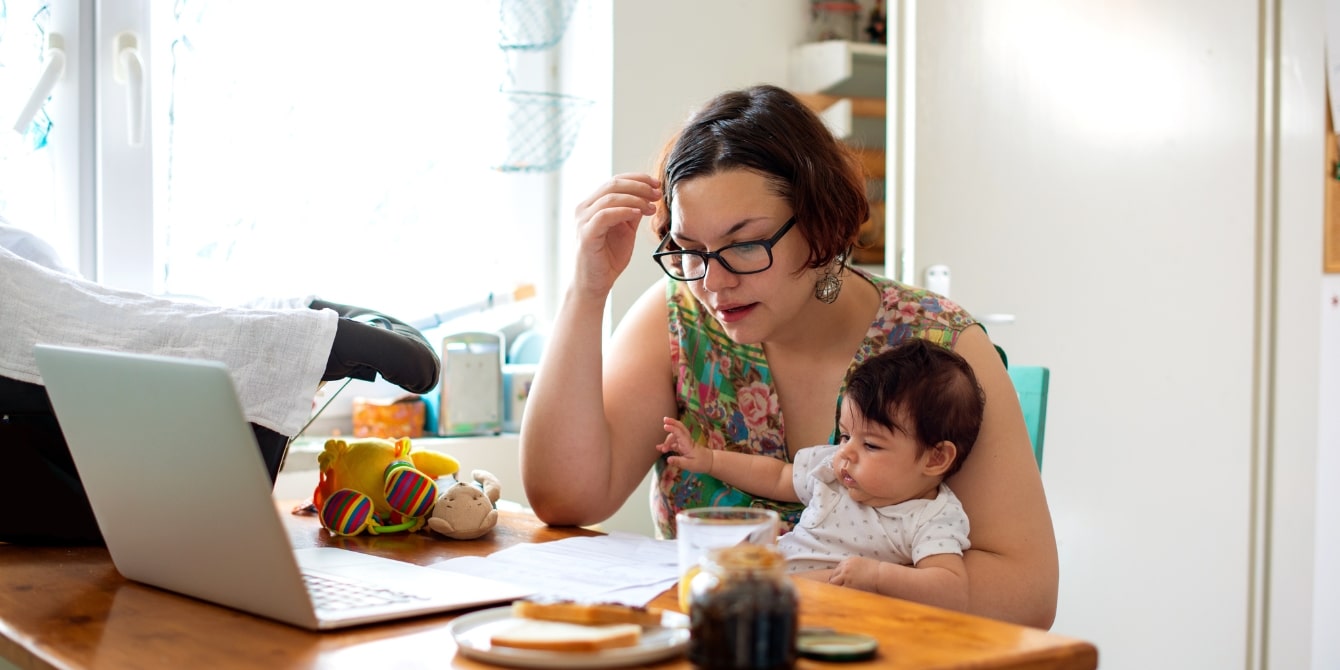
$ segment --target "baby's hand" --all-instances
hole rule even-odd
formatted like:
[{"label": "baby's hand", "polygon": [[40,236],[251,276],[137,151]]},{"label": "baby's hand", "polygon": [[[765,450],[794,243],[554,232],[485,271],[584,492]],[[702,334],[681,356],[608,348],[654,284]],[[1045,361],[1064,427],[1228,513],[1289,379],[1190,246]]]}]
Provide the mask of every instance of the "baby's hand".
[{"label": "baby's hand", "polygon": [[860,557],[849,557],[842,560],[834,570],[828,580],[831,584],[864,590],[877,592],[880,562],[875,559]]},{"label": "baby's hand", "polygon": [[663,424],[667,434],[665,440],[656,447],[663,453],[674,454],[667,459],[669,465],[693,472],[710,473],[713,457],[712,451],[704,446],[694,444],[687,428],[683,423],[673,418],[666,417]]}]

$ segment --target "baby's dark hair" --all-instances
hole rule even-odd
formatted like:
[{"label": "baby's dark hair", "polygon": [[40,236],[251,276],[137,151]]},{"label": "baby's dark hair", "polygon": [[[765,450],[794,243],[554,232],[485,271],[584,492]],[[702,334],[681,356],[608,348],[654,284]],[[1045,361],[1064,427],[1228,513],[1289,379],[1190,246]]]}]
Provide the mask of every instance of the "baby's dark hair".
[{"label": "baby's dark hair", "polygon": [[[946,477],[958,471],[978,436],[983,416],[985,397],[969,364],[957,353],[919,338],[911,338],[861,363],[851,375],[847,384],[846,397],[867,419],[892,430],[905,432],[917,440],[919,453],[944,440],[952,441],[957,448],[955,461],[946,472]],[[913,421],[915,432],[897,424],[901,420]]]}]

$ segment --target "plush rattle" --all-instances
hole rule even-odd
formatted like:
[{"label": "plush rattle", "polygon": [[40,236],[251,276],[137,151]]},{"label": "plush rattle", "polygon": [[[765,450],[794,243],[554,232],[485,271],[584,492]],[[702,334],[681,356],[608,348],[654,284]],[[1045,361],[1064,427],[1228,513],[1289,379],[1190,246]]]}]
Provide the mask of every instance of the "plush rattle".
[{"label": "plush rattle", "polygon": [[498,522],[496,503],[500,496],[500,482],[496,476],[485,470],[475,469],[471,473],[472,482],[460,481],[445,489],[438,498],[427,521],[429,529],[449,538],[465,540],[477,538],[489,532]]},{"label": "plush rattle", "polygon": [[378,438],[364,438],[351,442],[333,439],[326,442],[323,452],[319,456],[320,480],[313,494],[313,502],[323,526],[335,535],[355,535],[365,531],[375,534],[417,530],[423,526],[425,517],[432,511],[437,498],[437,479],[459,472],[459,462],[444,454],[427,450],[414,451],[409,439],[403,438],[394,442]]}]

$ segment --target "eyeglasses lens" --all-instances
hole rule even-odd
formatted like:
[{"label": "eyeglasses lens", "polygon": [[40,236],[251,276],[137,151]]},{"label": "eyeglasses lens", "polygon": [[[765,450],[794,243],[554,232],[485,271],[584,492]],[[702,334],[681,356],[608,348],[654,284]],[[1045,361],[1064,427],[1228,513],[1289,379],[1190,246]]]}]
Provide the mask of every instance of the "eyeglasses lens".
[{"label": "eyeglasses lens", "polygon": [[[715,260],[727,270],[736,274],[752,274],[768,270],[773,263],[772,248],[790,229],[796,220],[793,216],[771,239],[751,242],[742,242],[726,246],[715,252],[691,251],[658,251],[655,257],[667,274],[678,280],[691,281],[705,278],[708,260]],[[662,250],[671,242],[668,233],[662,243]]]}]

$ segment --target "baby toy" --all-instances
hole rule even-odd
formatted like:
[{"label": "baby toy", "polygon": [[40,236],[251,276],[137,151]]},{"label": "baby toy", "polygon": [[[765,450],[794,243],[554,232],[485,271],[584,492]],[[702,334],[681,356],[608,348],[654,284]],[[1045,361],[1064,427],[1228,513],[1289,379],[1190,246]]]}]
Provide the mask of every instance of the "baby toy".
[{"label": "baby toy", "polygon": [[433,451],[413,451],[410,439],[403,438],[393,442],[379,438],[362,438],[351,442],[336,439],[328,440],[318,459],[320,480],[313,494],[313,502],[323,526],[335,535],[355,535],[364,531],[376,534],[419,530],[437,501],[436,479],[459,472],[459,463],[452,457]]},{"label": "baby toy", "polygon": [[485,470],[476,469],[470,473],[474,483],[460,481],[449,487],[439,496],[427,521],[429,529],[449,538],[465,540],[477,538],[489,532],[498,522],[496,503],[500,496],[500,483],[497,477]]}]

